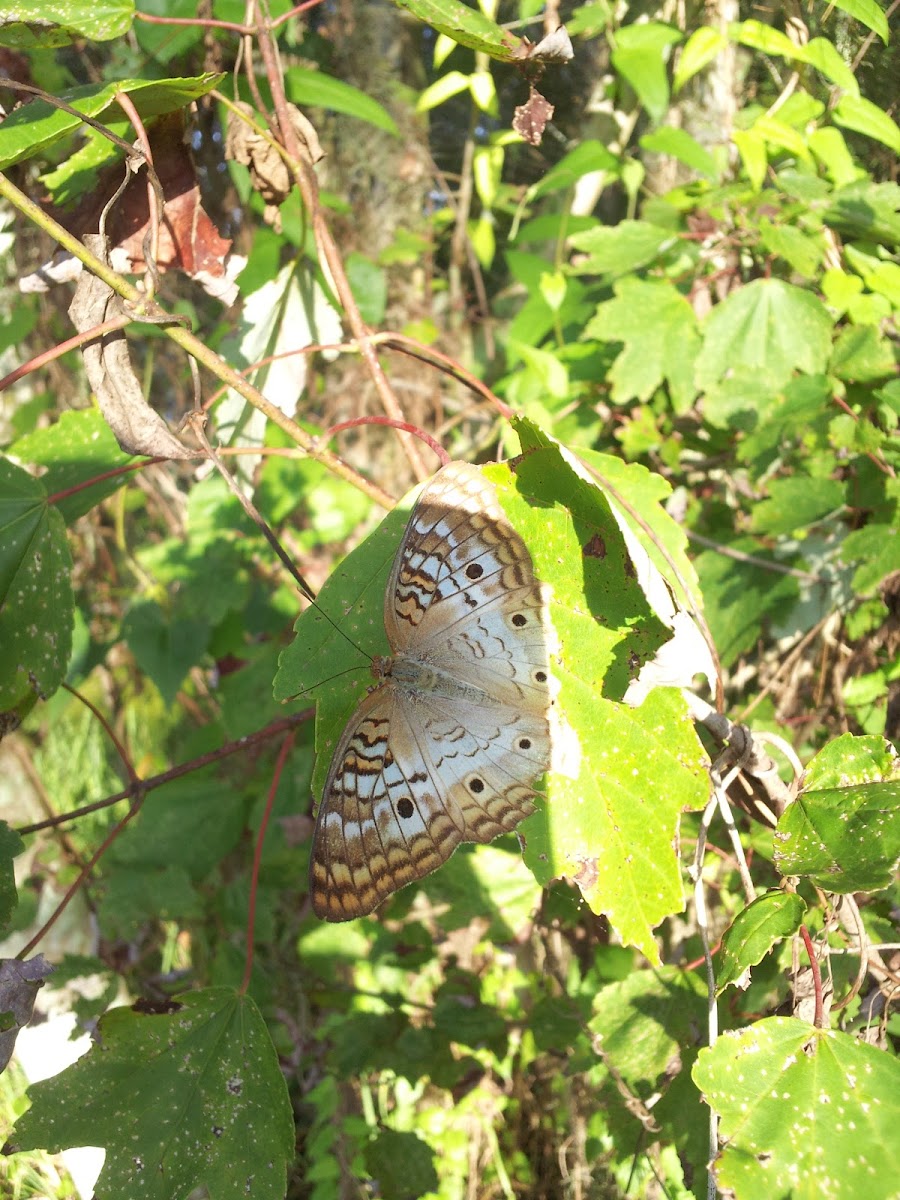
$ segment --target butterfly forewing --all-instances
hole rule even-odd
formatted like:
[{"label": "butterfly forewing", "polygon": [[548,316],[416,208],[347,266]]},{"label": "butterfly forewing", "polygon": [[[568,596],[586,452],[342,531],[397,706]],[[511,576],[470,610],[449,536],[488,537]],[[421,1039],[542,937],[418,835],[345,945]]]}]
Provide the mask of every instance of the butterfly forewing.
[{"label": "butterfly forewing", "polygon": [[384,680],[360,703],[347,724],[329,767],[315,829],[311,866],[311,894],[314,911],[324,919],[343,920],[368,913],[397,889],[443,865],[460,841],[486,842],[511,829],[534,809],[533,783],[549,766],[549,633],[545,600],[525,544],[506,518],[493,489],[476,467],[451,462],[425,487],[407,525],[385,593],[384,620],[393,659],[377,668]]}]

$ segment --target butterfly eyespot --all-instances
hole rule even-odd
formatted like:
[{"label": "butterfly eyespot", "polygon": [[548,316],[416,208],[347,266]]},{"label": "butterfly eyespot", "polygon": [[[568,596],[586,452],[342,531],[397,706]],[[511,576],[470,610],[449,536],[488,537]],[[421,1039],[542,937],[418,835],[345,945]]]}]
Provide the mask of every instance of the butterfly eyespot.
[{"label": "butterfly eyespot", "polygon": [[477,795],[481,794],[484,791],[485,787],[484,781],[479,777],[474,777],[468,781],[469,790],[473,793]]},{"label": "butterfly eyespot", "polygon": [[415,810],[413,803],[409,797],[402,797],[397,803],[396,809],[399,816],[405,819],[411,818]]},{"label": "butterfly eyespot", "polygon": [[536,682],[543,683],[547,681],[547,673],[541,670],[539,670],[534,673],[534,678]]},{"label": "butterfly eyespot", "polygon": [[531,739],[524,737],[518,740],[517,746],[520,750],[525,751],[531,749],[532,745]]},{"label": "butterfly eyespot", "polygon": [[527,619],[522,613],[514,613],[511,619],[511,624],[518,628],[524,627],[527,623]]},{"label": "butterfly eyespot", "polygon": [[466,567],[465,573],[467,578],[474,581],[480,579],[484,573],[483,567],[479,564],[475,563]]}]

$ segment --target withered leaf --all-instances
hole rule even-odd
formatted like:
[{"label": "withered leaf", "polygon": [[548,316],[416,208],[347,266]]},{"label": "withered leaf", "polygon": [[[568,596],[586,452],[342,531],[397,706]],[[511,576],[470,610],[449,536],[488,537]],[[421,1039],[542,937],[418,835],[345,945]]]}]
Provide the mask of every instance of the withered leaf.
[{"label": "withered leaf", "polygon": [[[253,187],[266,202],[265,221],[278,228],[278,206],[285,200],[293,185],[291,174],[286,163],[270,140],[258,133],[249,124],[230,111],[226,132],[225,157],[248,167]],[[309,164],[313,165],[324,156],[314,127],[295,105],[288,105],[293,127]],[[256,111],[248,104],[239,101],[236,108],[258,122]]]},{"label": "withered leaf", "polygon": [[[192,458],[196,454],[175,438],[160,417],[145,401],[139,381],[132,365],[124,332],[120,330],[85,344],[82,351],[87,376],[101,412],[114,434],[120,447],[127,453],[174,459]],[[123,301],[104,281],[86,271],[81,276],[69,309],[69,315],[78,333],[86,332],[125,311]],[[83,241],[98,258],[108,261],[108,241],[97,235],[87,235]]]},{"label": "withered leaf", "polygon": [[536,146],[540,144],[546,126],[555,111],[553,106],[531,85],[528,101],[515,109],[512,125],[514,130],[520,134],[529,144]]}]

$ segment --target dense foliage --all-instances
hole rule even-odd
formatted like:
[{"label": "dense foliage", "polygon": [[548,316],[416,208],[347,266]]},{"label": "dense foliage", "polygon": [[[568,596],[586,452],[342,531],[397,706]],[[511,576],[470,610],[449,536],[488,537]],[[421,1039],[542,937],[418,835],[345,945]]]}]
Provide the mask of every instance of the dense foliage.
[{"label": "dense foliage", "polygon": [[[8,1157],[0,1166],[4,1195],[74,1195],[53,1154],[76,1145],[104,1147],[103,1197],[586,1196],[897,1197],[897,869],[900,847],[900,554],[897,315],[900,308],[897,51],[876,0],[772,10],[623,6],[406,0],[396,4],[46,3],[0,12],[0,214],[0,808],[0,1043],[9,1051],[34,1008],[94,1044],[73,1066],[60,1043],[48,1070],[34,1074],[28,1028],[0,1084]],[[543,783],[544,803],[511,838],[461,850],[439,871],[351,924],[321,924],[309,909],[306,880],[314,808],[335,739],[371,679],[370,656],[386,652],[381,598],[410,504],[380,517],[440,464],[437,454],[480,462],[551,593],[562,754]]]}]

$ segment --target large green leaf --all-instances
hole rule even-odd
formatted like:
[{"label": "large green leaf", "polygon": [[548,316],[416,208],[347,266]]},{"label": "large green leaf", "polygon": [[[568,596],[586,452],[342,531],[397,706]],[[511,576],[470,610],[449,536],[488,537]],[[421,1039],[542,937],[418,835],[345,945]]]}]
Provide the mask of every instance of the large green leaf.
[{"label": "large green leaf", "polygon": [[702,387],[710,386],[727,374],[741,368],[751,371],[767,371],[772,378],[786,383],[795,370],[811,374],[825,371],[830,353],[833,320],[822,302],[810,292],[777,279],[759,279],[734,292],[710,312],[703,325],[704,344],[697,363],[697,382]]},{"label": "large green leaf", "polygon": [[878,35],[886,45],[889,40],[889,28],[886,13],[876,0],[835,0],[835,7],[849,14]]},{"label": "large green leaf", "polygon": [[20,50],[44,49],[65,46],[79,40],[106,41],[125,35],[131,27],[134,16],[134,0],[56,0],[56,4],[44,0],[17,0],[0,10],[0,44]]},{"label": "large green leaf", "polygon": [[325,108],[358,118],[389,133],[399,136],[397,124],[381,104],[355,87],[322,72],[302,67],[291,67],[285,73],[285,86],[288,98],[298,105]]},{"label": "large green leaf", "polygon": [[594,318],[588,323],[583,336],[625,343],[610,373],[613,400],[621,405],[631,399],[649,400],[663,383],[668,383],[676,411],[685,412],[695,398],[694,371],[701,344],[696,316],[689,302],[668,281],[653,281],[627,277],[615,285],[615,298],[600,305]]},{"label": "large green leaf", "polygon": [[[680,811],[704,803],[706,787],[702,753],[680,697],[664,692],[655,693],[637,710],[619,703],[638,665],[649,660],[669,634],[650,611],[637,580],[618,525],[599,489],[565,465],[554,448],[528,453],[513,472],[499,465],[486,470],[503,508],[531,551],[537,577],[552,587],[550,614],[561,647],[552,662],[559,689],[555,704],[558,721],[553,767],[545,784],[546,805],[519,827],[527,845],[526,860],[541,883],[563,874],[577,881],[592,908],[609,914],[623,938],[655,958],[652,925],[684,905],[679,868],[673,845]],[[316,607],[297,621],[295,642],[284,652],[275,686],[279,698],[315,691],[317,701],[315,792],[319,795],[333,747],[371,678],[368,656],[388,652],[382,616],[384,587],[406,518],[399,508],[337,570],[321,593]]]},{"label": "large green leaf", "polygon": [[[109,114],[111,120],[121,120],[122,112],[115,95],[123,93],[129,95],[142,119],[146,120],[186,106],[218,85],[224,77],[220,74],[208,73],[198,77],[163,80],[122,80],[104,84],[81,86],[62,93],[58,97],[77,112],[101,121]],[[45,152],[57,142],[81,128],[83,123],[79,118],[43,100],[35,100],[11,112],[0,126],[0,169],[6,169],[16,163]]]},{"label": "large green leaf", "polygon": [[719,1188],[747,1200],[771,1200],[775,1197],[808,1200],[895,1200],[900,1172],[900,1141],[896,1136],[900,1071],[897,1059],[843,1033],[817,1029],[798,1019],[779,1017],[761,1020],[747,1030],[727,1032],[714,1047],[702,1050],[692,1072],[708,1103],[718,1112],[723,1145],[713,1165]]},{"label": "large green leaf", "polygon": [[54,496],[54,503],[68,524],[89,511],[132,479],[132,472],[120,469],[133,461],[132,456],[122,451],[108,425],[96,408],[61,413],[58,421],[49,427],[35,430],[21,438],[10,447],[9,453],[21,461],[38,465],[45,469],[40,479],[45,489]]},{"label": "large green leaf", "polygon": [[268,1031],[253,1001],[223,987],[183,995],[160,1012],[117,1007],[101,1018],[93,1048],[66,1071],[31,1088],[32,1106],[15,1128],[16,1149],[45,1148],[55,1152],[74,1146],[105,1146],[105,1164],[98,1183],[98,1195],[145,1200],[173,1200],[202,1187],[210,1196],[246,1196],[261,1200],[284,1200],[287,1165],[294,1156],[294,1125],[287,1090]]},{"label": "large green leaf", "polygon": [[629,83],[654,122],[660,121],[665,114],[669,100],[669,87],[667,69],[668,50],[682,39],[682,35],[670,26],[651,21],[623,26],[616,32],[615,47],[611,56],[613,66]]}]

